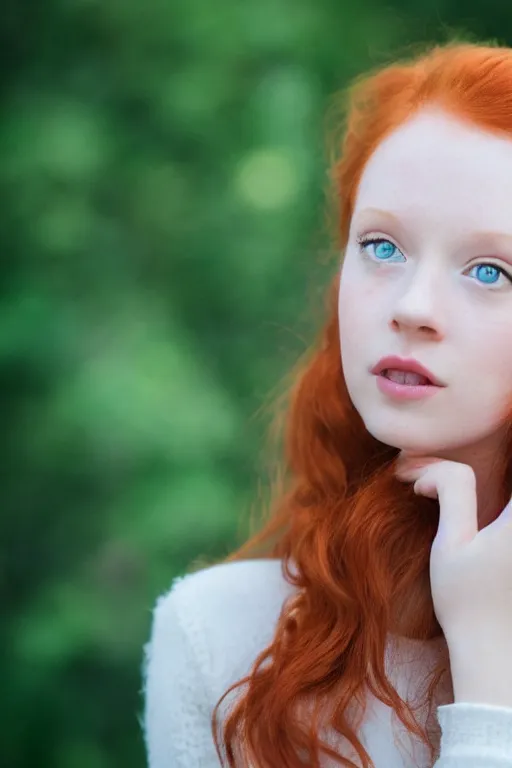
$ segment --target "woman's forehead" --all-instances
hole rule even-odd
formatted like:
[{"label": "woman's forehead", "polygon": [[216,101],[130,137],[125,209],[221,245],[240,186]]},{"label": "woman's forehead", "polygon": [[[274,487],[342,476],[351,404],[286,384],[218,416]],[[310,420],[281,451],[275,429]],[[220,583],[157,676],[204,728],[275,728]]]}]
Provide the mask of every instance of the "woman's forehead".
[{"label": "woman's forehead", "polygon": [[469,224],[476,237],[489,232],[497,232],[507,236],[512,234],[512,140],[467,124],[438,112],[420,114],[397,129],[379,145],[368,161],[359,183],[352,219],[364,225],[364,220],[395,226],[432,227],[451,223],[454,229],[468,234]]}]

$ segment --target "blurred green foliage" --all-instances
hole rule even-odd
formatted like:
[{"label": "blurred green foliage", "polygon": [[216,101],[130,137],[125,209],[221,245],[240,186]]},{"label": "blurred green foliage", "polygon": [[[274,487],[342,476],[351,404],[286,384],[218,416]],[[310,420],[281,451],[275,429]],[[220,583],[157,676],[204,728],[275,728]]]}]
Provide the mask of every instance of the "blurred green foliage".
[{"label": "blurred green foliage", "polygon": [[324,118],[334,95],[352,77],[415,41],[441,39],[460,26],[479,36],[506,35],[512,28],[512,6],[493,0],[482,6],[448,0],[351,3],[346,0],[44,0],[10,0],[0,9],[3,113],[0,128],[1,237],[0,370],[2,401],[0,560],[2,619],[0,666],[2,731],[0,764],[9,768],[138,768],[146,763],[140,727],[142,645],[147,640],[154,600],[197,556],[220,557],[234,547],[255,493],[264,426],[254,417],[271,390],[309,342],[322,309],[323,289],[337,265],[324,258],[331,246],[324,212],[328,179]]}]

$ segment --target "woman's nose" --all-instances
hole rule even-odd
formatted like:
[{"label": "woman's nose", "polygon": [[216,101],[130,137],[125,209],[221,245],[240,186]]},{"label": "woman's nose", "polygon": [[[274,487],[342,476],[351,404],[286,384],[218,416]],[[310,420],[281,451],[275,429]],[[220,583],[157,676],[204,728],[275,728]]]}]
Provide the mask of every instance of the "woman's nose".
[{"label": "woman's nose", "polygon": [[444,336],[444,301],[439,283],[439,279],[434,276],[417,273],[398,296],[392,308],[390,323],[395,330],[417,331],[439,337]]}]

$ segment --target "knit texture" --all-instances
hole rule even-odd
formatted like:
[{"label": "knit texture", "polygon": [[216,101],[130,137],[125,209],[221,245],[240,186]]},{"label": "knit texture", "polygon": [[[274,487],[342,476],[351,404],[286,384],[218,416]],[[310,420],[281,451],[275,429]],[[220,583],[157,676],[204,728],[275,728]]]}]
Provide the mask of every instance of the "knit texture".
[{"label": "knit texture", "polygon": [[[271,642],[284,600],[295,591],[283,578],[279,560],[253,560],[214,566],[175,580],[169,592],[158,599],[154,612],[151,636],[144,650],[143,676],[144,688],[144,708],[142,719],[149,768],[219,768],[220,764],[213,741],[211,719],[214,707],[227,688],[249,672],[256,657]],[[439,757],[434,768],[512,768],[512,709],[481,704],[458,703],[438,706],[437,713],[442,732]],[[431,768],[426,747],[396,723],[392,711],[371,696],[359,737],[378,768]],[[431,651],[417,641],[405,641],[399,648],[401,664],[394,663],[388,671],[396,688],[402,696],[414,683],[417,666],[427,662]],[[221,717],[237,694],[233,692],[219,712]]]}]

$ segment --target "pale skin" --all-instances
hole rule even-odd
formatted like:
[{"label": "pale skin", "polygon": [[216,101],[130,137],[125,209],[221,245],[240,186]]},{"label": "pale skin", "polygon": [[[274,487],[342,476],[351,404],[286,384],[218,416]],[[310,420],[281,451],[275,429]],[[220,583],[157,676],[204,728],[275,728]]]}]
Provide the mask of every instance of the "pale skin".
[{"label": "pale skin", "polygon": [[450,653],[454,700],[512,707],[512,503],[508,504],[495,521],[479,531],[478,527],[476,483],[475,475],[469,464],[433,459],[412,459],[402,455],[397,474],[400,480],[413,482],[416,494],[439,499],[440,511],[439,527],[431,549],[430,568],[432,596],[437,617],[443,629]]},{"label": "pale skin", "polygon": [[[415,493],[439,499],[440,520],[430,559],[433,603],[449,648],[455,700],[512,706],[512,505],[501,508],[502,477],[497,470],[502,466],[504,429],[512,398],[512,138],[496,135],[430,107],[398,129],[379,146],[367,163],[358,189],[340,281],[339,318],[343,369],[349,393],[369,432],[379,440],[401,450],[396,475],[404,482],[413,482]],[[416,358],[444,382],[444,388],[427,400],[395,402],[378,390],[369,368],[386,355]]]}]

